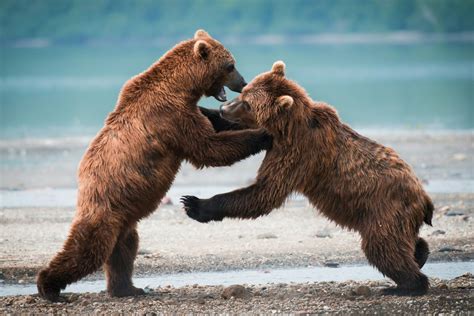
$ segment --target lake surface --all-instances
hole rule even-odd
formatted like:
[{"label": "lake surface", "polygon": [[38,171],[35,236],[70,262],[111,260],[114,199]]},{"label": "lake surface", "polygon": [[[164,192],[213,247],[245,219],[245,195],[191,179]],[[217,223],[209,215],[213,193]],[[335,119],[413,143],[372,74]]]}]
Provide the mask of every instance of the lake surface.
[{"label": "lake surface", "polygon": [[[421,43],[417,44],[337,44],[331,45],[305,44],[285,44],[271,45],[241,44],[227,45],[237,59],[237,66],[248,81],[261,72],[268,71],[274,61],[281,59],[287,64],[287,75],[303,86],[315,100],[324,100],[337,108],[343,120],[357,128],[438,129],[474,129],[473,109],[474,67],[474,43]],[[170,46],[143,47],[55,47],[33,48],[2,48],[0,88],[0,138],[55,137],[94,135],[102,125],[107,114],[113,110],[120,88],[128,78],[144,70],[163,54]],[[202,101],[203,105],[214,107],[220,104],[211,97]],[[228,92],[228,97],[232,98],[234,94]]]}]

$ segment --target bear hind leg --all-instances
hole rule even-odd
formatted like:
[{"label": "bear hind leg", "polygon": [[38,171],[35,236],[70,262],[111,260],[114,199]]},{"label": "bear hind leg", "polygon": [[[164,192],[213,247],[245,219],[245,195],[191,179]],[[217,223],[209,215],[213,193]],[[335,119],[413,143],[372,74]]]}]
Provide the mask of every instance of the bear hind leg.
[{"label": "bear hind leg", "polygon": [[381,238],[380,234],[375,234],[371,236],[363,236],[363,249],[370,264],[376,267],[381,273],[390,278],[397,284],[397,288],[388,288],[384,290],[384,294],[397,295],[423,295],[428,291],[429,285],[429,280],[420,270],[419,264],[415,259],[415,245],[405,240],[392,238],[398,234],[388,234],[388,238]]},{"label": "bear hind leg", "polygon": [[86,276],[98,270],[103,264],[112,251],[118,235],[119,229],[114,225],[105,220],[97,220],[93,222],[82,219],[73,223],[67,239],[62,250],[52,259],[47,268],[40,271],[37,278],[37,286],[40,296],[51,301],[56,301],[60,299],[59,294],[67,285],[77,281]]},{"label": "bear hind leg", "polygon": [[426,241],[422,238],[418,238],[418,239],[415,246],[415,260],[417,263],[420,269],[423,267],[427,260],[430,252],[429,251],[429,247]]},{"label": "bear hind leg", "polygon": [[139,237],[136,228],[135,224],[133,227],[122,233],[119,237],[112,253],[105,263],[104,268],[107,281],[107,291],[111,297],[118,297],[142,295],[146,293],[141,289],[133,286],[132,278],[133,266],[138,250]]}]

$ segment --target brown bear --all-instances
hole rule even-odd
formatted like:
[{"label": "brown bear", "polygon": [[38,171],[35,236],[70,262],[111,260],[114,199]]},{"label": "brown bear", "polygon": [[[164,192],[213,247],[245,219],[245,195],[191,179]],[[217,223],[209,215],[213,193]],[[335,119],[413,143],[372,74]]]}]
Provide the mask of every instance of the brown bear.
[{"label": "brown bear", "polygon": [[[244,218],[257,218],[282,205],[291,193],[297,192],[306,196],[313,205],[331,220],[342,226],[359,232],[362,238],[362,247],[370,263],[396,282],[397,288],[386,289],[386,293],[403,294],[422,294],[428,290],[429,284],[427,277],[419,271],[427,259],[429,252],[427,243],[417,235],[423,222],[431,225],[433,204],[409,165],[402,160],[393,149],[386,147],[360,135],[340,120],[335,110],[327,104],[313,101],[301,87],[284,77],[285,65],[281,62],[276,62],[271,71],[257,76],[232,103],[222,106],[222,113],[225,118],[237,120],[232,114],[248,111],[246,116],[253,115],[258,126],[263,127],[273,136],[273,147],[266,154],[253,185],[225,194],[220,194],[208,199],[200,199],[188,195],[182,198],[188,216],[201,222],[221,220],[225,217]],[[243,107],[238,111],[234,107]]]},{"label": "brown bear", "polygon": [[[197,102],[203,95],[214,96],[222,102],[226,99],[224,86],[240,93],[246,83],[235,67],[235,60],[228,50],[204,31],[198,30],[193,39],[181,42],[163,56],[147,70],[129,80],[122,89],[115,108],[106,120],[105,125],[89,146],[79,166],[77,211],[64,247],[38,275],[37,285],[40,296],[52,301],[57,300],[61,289],[104,266],[107,282],[107,292],[113,296],[125,296],[142,294],[143,290],[133,287],[131,276],[138,245],[137,222],[152,213],[170,187],[184,159],[197,167],[230,165],[271,145],[271,138],[263,129],[226,131],[225,129],[240,129],[220,118],[217,111],[198,108]],[[216,133],[213,127],[221,131]]]}]

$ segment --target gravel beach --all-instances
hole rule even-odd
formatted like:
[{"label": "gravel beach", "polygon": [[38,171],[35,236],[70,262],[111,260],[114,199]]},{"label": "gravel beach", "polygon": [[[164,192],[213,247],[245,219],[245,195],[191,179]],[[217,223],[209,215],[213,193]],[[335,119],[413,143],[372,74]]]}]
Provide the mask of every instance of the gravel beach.
[{"label": "gravel beach", "polygon": [[[140,247],[135,270],[135,276],[143,276],[185,272],[292,267],[323,266],[328,263],[347,264],[367,264],[360,247],[359,234],[342,229],[324,218],[303,199],[296,197],[269,215],[252,221],[228,220],[219,223],[201,224],[187,218],[175,197],[171,196],[171,204],[163,205],[152,215],[139,223]],[[0,297],[0,314],[17,313],[126,313],[199,312],[234,313],[336,313],[343,314],[378,313],[395,314],[418,313],[441,313],[456,314],[473,312],[474,282],[471,273],[448,280],[430,278],[432,286],[429,294],[421,297],[402,297],[382,296],[380,288],[391,284],[388,280],[353,282],[349,274],[345,282],[321,282],[306,284],[286,284],[244,285],[242,298],[223,298],[224,286],[151,287],[145,297],[117,299],[108,298],[104,293],[65,294],[65,302],[50,304],[33,295]],[[420,234],[429,242],[431,253],[428,262],[443,261],[474,261],[474,162],[473,133],[405,133],[368,135],[384,144],[394,148],[412,165],[429,190],[436,207],[432,226],[423,226]],[[33,283],[37,271],[46,264],[62,245],[75,212],[73,200],[70,205],[44,206],[27,205],[21,206],[2,205],[0,209],[0,289],[11,284]],[[1,142],[0,147],[0,158],[13,160],[24,154],[46,158],[35,167],[25,164],[1,168],[2,178],[0,184],[3,194],[47,187],[52,189],[75,187],[75,169],[86,144],[70,145],[64,143],[34,144]],[[260,154],[231,167],[197,170],[185,163],[171,191],[198,195],[207,186],[214,187],[207,194],[219,193],[219,188],[244,186],[251,182],[262,158]],[[55,164],[50,163],[59,152],[64,157]],[[87,277],[88,280],[103,278],[102,272]],[[461,184],[461,191],[451,184]]]}]

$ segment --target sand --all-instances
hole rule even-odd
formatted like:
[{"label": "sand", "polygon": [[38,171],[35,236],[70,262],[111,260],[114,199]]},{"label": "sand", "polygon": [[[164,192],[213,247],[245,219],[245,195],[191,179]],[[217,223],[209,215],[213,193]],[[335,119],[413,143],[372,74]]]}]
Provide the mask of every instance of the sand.
[{"label": "sand", "polygon": [[[171,205],[163,205],[154,213],[139,224],[140,248],[135,271],[136,276],[197,271],[216,271],[233,269],[318,266],[330,262],[344,264],[367,263],[360,248],[360,239],[357,233],[345,230],[328,221],[303,199],[290,200],[285,206],[262,218],[247,221],[227,219],[218,223],[200,224],[186,217],[181,207],[173,196]],[[415,298],[404,298],[381,296],[380,288],[388,285],[386,281],[295,284],[249,286],[249,295],[246,299],[221,299],[222,286],[189,286],[181,288],[152,288],[147,296],[139,298],[112,299],[103,294],[71,294],[66,296],[69,302],[50,304],[34,296],[0,297],[0,313],[20,312],[101,313],[124,311],[141,313],[186,311],[205,312],[314,312],[365,313],[448,312],[453,313],[473,311],[473,278],[469,275],[451,280],[430,279],[433,285],[429,295]],[[35,274],[60,248],[66,237],[75,210],[71,201],[71,206],[42,207],[34,206],[11,207],[7,205],[0,208],[0,283],[9,284],[34,282]],[[430,183],[465,183],[470,186],[474,178],[473,161],[474,145],[472,133],[405,133],[369,135],[385,144],[393,147],[412,165],[419,176],[429,187]],[[431,194],[436,206],[432,227],[424,226],[420,233],[429,243],[431,250],[430,261],[474,260],[474,188],[466,187],[456,193],[448,186],[445,190],[438,185]],[[12,167],[8,170],[2,169],[1,189],[20,190],[49,187],[54,188],[74,188],[74,169],[85,146],[14,144],[1,143],[0,155],[9,155],[15,158],[16,152],[27,151],[27,155],[47,157],[66,151],[65,158],[54,166],[44,162],[37,167]],[[217,168],[197,171],[185,163],[173,187],[176,191],[189,190],[188,194],[199,194],[204,186],[215,189],[246,186],[254,177],[262,156],[258,155],[229,168]],[[369,286],[370,294],[365,296],[351,293],[361,286]],[[104,278],[100,272],[88,277],[92,279]]]}]

